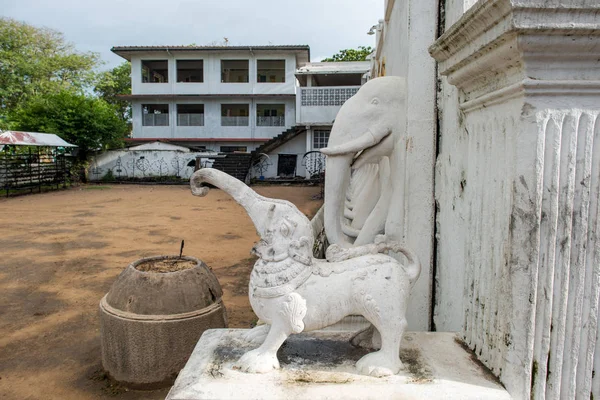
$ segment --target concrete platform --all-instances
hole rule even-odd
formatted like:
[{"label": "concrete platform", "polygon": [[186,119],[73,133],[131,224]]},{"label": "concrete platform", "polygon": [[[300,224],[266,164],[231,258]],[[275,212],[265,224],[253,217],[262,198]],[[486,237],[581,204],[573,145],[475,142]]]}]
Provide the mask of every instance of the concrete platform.
[{"label": "concrete platform", "polygon": [[267,374],[248,374],[232,369],[233,363],[246,351],[257,346],[249,345],[241,338],[245,330],[237,329],[214,329],[204,333],[168,395],[166,400],[235,399],[466,399],[510,399],[509,395],[496,379],[475,360],[473,355],[462,347],[453,333],[407,333],[403,341],[401,355],[405,368],[399,375],[383,378],[376,378],[360,375],[355,372],[354,363],[368,351],[352,347],[348,342],[352,332],[322,332],[292,335],[278,352],[281,369]]}]

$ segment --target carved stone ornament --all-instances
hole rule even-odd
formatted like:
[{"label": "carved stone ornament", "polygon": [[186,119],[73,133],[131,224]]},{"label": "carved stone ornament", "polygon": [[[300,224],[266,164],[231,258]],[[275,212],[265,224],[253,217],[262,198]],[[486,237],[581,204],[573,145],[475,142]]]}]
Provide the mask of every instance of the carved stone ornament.
[{"label": "carved stone ornament", "polygon": [[[205,196],[209,189],[201,184],[207,182],[224,190],[243,206],[252,220],[261,239],[252,250],[259,258],[251,274],[249,286],[250,303],[255,313],[265,324],[248,332],[247,339],[255,343],[261,343],[259,347],[244,354],[235,366],[245,372],[263,373],[279,368],[276,352],[290,334],[320,329],[338,322],[346,316],[360,314],[372,323],[381,336],[381,349],[363,357],[356,364],[359,372],[367,375],[382,376],[398,373],[402,366],[399,356],[400,342],[406,326],[406,309],[411,287],[419,277],[421,266],[415,254],[397,243],[388,241],[380,235],[373,243],[344,250],[341,246],[331,246],[326,260],[315,259],[312,254],[314,236],[310,221],[291,202],[263,197],[238,180],[218,170],[207,168],[198,171],[191,177],[191,188],[194,195]],[[407,265],[402,264],[392,257],[381,253],[389,250],[403,254],[407,260]]]}]

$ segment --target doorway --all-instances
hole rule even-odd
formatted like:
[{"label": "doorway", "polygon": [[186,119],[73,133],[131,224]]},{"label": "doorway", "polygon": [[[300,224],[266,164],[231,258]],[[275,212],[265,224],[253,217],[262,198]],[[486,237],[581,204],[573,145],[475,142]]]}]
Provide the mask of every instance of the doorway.
[{"label": "doorway", "polygon": [[295,177],[297,157],[297,155],[293,154],[279,154],[278,157],[277,173],[278,177],[292,178]]}]

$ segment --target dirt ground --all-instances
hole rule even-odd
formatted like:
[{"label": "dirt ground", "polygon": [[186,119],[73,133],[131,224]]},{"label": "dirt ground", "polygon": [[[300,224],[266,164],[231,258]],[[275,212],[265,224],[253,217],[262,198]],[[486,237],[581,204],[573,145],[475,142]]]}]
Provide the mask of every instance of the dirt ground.
[{"label": "dirt ground", "polygon": [[[243,209],[221,190],[213,190],[204,198],[193,197],[187,186],[154,186],[114,185],[110,186],[84,186],[63,191],[0,200],[0,399],[164,399],[168,389],[149,392],[129,391],[110,382],[102,372],[99,334],[98,303],[117,276],[129,263],[141,257],[178,253],[181,241],[185,240],[184,254],[196,256],[212,267],[222,286],[231,327],[250,327],[256,320],[247,299],[247,282],[252,264],[250,250],[257,237],[251,221]],[[317,187],[268,186],[254,188],[262,195],[290,200],[311,217],[320,208],[320,201],[311,199],[320,192]]]}]

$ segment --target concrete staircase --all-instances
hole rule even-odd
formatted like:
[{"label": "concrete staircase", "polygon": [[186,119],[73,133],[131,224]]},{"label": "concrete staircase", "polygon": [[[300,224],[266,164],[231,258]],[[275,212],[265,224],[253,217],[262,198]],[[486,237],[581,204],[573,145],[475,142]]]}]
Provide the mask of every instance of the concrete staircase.
[{"label": "concrete staircase", "polygon": [[223,158],[217,158],[211,167],[220,170],[244,182],[249,171],[251,165],[252,155],[251,153],[230,153],[232,154],[227,154],[227,156]]},{"label": "concrete staircase", "polygon": [[292,127],[266,142],[250,153],[231,153],[223,158],[217,158],[211,167],[220,170],[244,182],[252,165],[259,159],[259,154],[264,153],[269,153],[306,130],[304,127]]},{"label": "concrete staircase", "polygon": [[295,137],[306,130],[306,128],[302,126],[296,126],[286,130],[277,136],[266,142],[252,152],[252,160],[254,161],[258,159],[259,154],[263,153],[267,154]]}]

